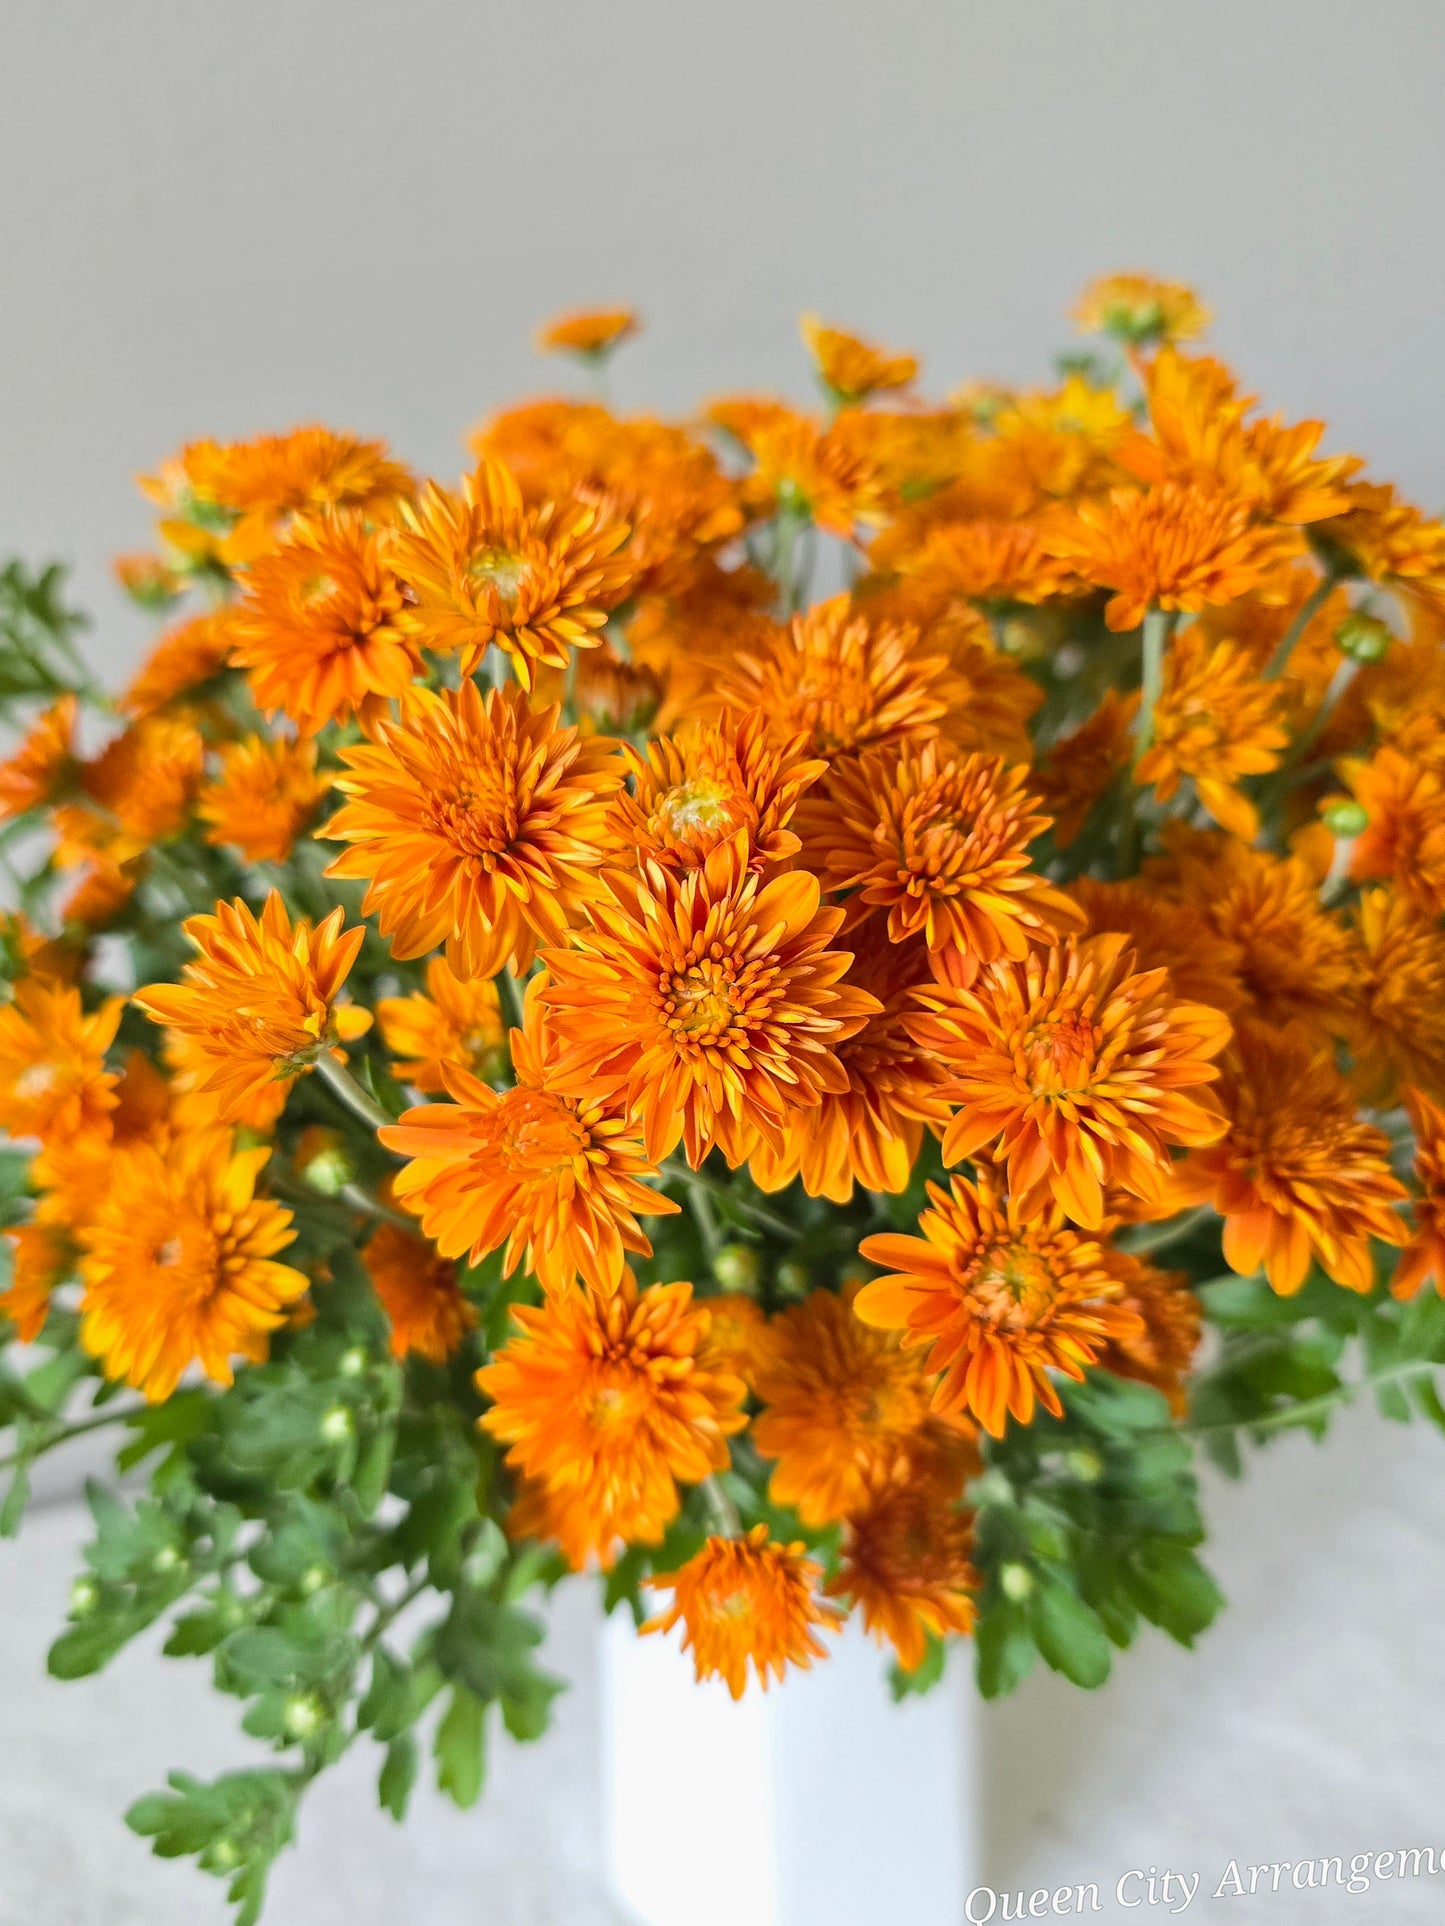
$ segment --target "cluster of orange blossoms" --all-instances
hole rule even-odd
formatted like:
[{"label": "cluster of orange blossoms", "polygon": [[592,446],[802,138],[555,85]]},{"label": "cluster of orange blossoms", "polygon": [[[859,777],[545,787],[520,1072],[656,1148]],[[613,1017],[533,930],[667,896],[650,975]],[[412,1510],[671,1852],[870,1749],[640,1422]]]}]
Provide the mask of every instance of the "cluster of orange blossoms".
[{"label": "cluster of orange blossoms", "polygon": [[[104,1374],[164,1400],[188,1374],[225,1384],[304,1321],[318,1269],[285,1262],[309,1172],[331,1171],[400,1356],[440,1365],[479,1339],[475,1284],[493,1253],[516,1303],[511,1334],[473,1367],[482,1430],[506,1450],[512,1536],[552,1541],[573,1567],[661,1544],[695,1491],[709,1524],[700,1550],[652,1579],[702,1674],[742,1686],[812,1660],[848,1608],[909,1667],[974,1621],[978,1583],[965,1495],[988,1445],[1097,1369],[1153,1383],[1182,1411],[1201,1322],[1190,1278],[1147,1260],[1162,1225],[1216,1224],[1225,1265],[1296,1294],[1314,1268],[1352,1292],[1445,1290],[1445,529],[1319,446],[1323,424],[1266,417],[1221,363],[1186,346],[1208,319],[1187,288],[1119,275],[1089,290],[1079,319],[1120,344],[1039,393],[970,388],[941,406],[917,397],[917,362],[808,319],[821,411],[735,395],[683,425],[564,398],[528,402],[479,427],[461,483],[420,482],[379,444],[321,429],[184,449],[152,479],[162,552],[121,565],[138,595],[187,605],[118,700],[99,752],[81,746],[75,695],[61,695],[0,767],[0,815],[45,817],[53,831],[53,923],[9,927],[14,995],[0,1009],[0,1126],[39,1147],[3,1310],[26,1340],[68,1290]],[[125,998],[97,989],[97,938],[148,929],[178,876],[191,948]],[[637,324],[627,311],[564,317],[542,339],[597,371]],[[740,1519],[730,1478],[743,1452],[766,1462],[770,1520]],[[804,1224],[856,1227],[837,1272],[809,1275]],[[659,1271],[679,1217],[695,1251],[693,1282]],[[357,1183],[345,1133],[358,1129],[382,1177]],[[811,602],[809,569],[830,554],[843,589]]]}]

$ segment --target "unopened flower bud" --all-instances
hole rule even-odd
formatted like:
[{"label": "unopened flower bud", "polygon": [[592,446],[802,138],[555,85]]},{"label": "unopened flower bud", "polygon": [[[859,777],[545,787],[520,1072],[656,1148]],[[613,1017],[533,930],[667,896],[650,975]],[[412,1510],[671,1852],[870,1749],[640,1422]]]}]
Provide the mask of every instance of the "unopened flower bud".
[{"label": "unopened flower bud", "polygon": [[755,1294],[758,1287],[760,1268],[757,1252],[750,1246],[739,1243],[725,1245],[718,1253],[713,1262],[713,1271],[717,1282],[725,1292]]},{"label": "unopened flower bud", "polygon": [[361,1376],[368,1367],[368,1354],[363,1346],[351,1346],[340,1358],[338,1368],[342,1377],[355,1378]]},{"label": "unopened flower bud", "polygon": [[1332,834],[1341,839],[1355,838],[1364,832],[1369,822],[1368,812],[1357,800],[1347,797],[1333,798],[1321,810],[1322,821]]},{"label": "unopened flower bud", "polygon": [[93,1579],[82,1577],[75,1580],[70,1590],[70,1613],[72,1618],[79,1618],[87,1616],[96,1609],[99,1602],[99,1589]]},{"label": "unopened flower bud", "polygon": [[296,1165],[303,1179],[309,1187],[326,1196],[336,1196],[348,1184],[355,1180],[357,1172],[345,1140],[339,1132],[313,1126],[303,1133],[296,1152]]},{"label": "unopened flower bud", "polygon": [[1376,662],[1384,656],[1393,638],[1391,630],[1385,622],[1379,618],[1360,611],[1352,611],[1340,623],[1335,632],[1336,645],[1344,655],[1357,662],[1364,664]]},{"label": "unopened flower bud", "polygon": [[806,1296],[811,1286],[811,1278],[806,1266],[789,1258],[778,1265],[775,1275],[775,1282],[778,1293],[783,1296],[800,1298]]},{"label": "unopened flower bud", "polygon": [[337,1405],[330,1408],[323,1416],[320,1426],[321,1437],[328,1443],[339,1445],[349,1440],[354,1435],[354,1422],[350,1411],[345,1405]]},{"label": "unopened flower bud", "polygon": [[324,1587],[328,1580],[329,1574],[324,1566],[314,1565],[304,1572],[300,1580],[300,1589],[303,1594],[310,1596]]},{"label": "unopened flower bud", "polygon": [[304,1740],[314,1735],[326,1719],[326,1707],[314,1692],[292,1694],[286,1701],[283,1713],[283,1722],[286,1733],[294,1739]]},{"label": "unopened flower bud", "polygon": [[1026,1566],[1016,1562],[1007,1562],[1000,1567],[999,1582],[1005,1597],[1013,1603],[1021,1603],[1029,1597],[1033,1590],[1035,1582],[1032,1574]]},{"label": "unopened flower bud", "polygon": [[1098,1453],[1090,1449],[1081,1447],[1068,1452],[1065,1462],[1070,1473],[1082,1483],[1096,1483],[1103,1474],[1104,1464]]}]

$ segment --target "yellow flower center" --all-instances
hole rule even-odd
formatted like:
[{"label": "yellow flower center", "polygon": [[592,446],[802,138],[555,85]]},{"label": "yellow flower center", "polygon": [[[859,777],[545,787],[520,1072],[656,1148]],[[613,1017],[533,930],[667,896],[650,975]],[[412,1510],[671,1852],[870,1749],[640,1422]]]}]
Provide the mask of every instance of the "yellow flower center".
[{"label": "yellow flower center", "polygon": [[482,1139],[484,1147],[499,1160],[508,1174],[520,1179],[537,1179],[558,1173],[585,1155],[589,1141],[587,1132],[564,1100],[552,1093],[529,1088],[519,1088],[508,1092],[493,1114],[489,1136]]},{"label": "yellow flower center", "polygon": [[679,842],[714,837],[745,821],[745,811],[739,806],[741,800],[732,788],[715,777],[698,776],[669,790],[659,801],[656,814],[666,832]]},{"label": "yellow flower center", "polygon": [[528,563],[512,551],[499,547],[484,547],[471,556],[467,564],[467,575],[474,584],[491,588],[506,609],[515,608],[522,584],[528,573]]},{"label": "yellow flower center", "polygon": [[664,992],[665,1020],[669,1029],[695,1043],[706,1044],[718,1042],[736,1028],[743,1005],[732,966],[726,961],[704,959],[673,979]]}]

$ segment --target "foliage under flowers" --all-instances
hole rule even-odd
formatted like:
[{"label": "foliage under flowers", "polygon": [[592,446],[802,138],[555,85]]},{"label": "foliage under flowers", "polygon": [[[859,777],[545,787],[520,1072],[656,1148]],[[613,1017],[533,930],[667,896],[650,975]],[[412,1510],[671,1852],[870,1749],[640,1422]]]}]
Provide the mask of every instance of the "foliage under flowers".
[{"label": "foliage under flowers", "polygon": [[[0,704],[18,739],[0,769],[0,849],[11,875],[0,939],[0,1195],[10,1273],[0,1304],[5,1533],[20,1529],[34,1460],[81,1434],[117,1427],[123,1495],[92,1486],[96,1534],[50,1669],[83,1676],[160,1618],[173,1656],[204,1656],[277,1762],[139,1800],[131,1825],[223,1878],[249,1923],[307,1784],[363,1735],[381,1747],[380,1802],[400,1819],[428,1742],[442,1787],[464,1805],[480,1792],[493,1707],[515,1737],[539,1737],[558,1687],[538,1662],[537,1599],[574,1567],[735,1692],[819,1659],[850,1609],[893,1656],[897,1694],[936,1682],[953,1640],[973,1635],[981,1690],[1008,1691],[1037,1659],[1092,1687],[1145,1620],[1190,1644],[1221,1603],[1201,1562],[1195,1452],[1237,1473],[1246,1441],[1311,1428],[1357,1391],[1445,1427],[1435,1373],[1445,1360],[1445,529],[1319,446],[1322,425],[1264,417],[1219,362],[1181,349],[1209,319],[1188,288],[1120,274],[1087,291],[1077,315],[1105,339],[1035,394],[975,387],[938,406],[915,397],[916,362],[807,319],[822,413],[743,395],[679,425],[559,398],[512,408],[474,433],[475,471],[455,489],[414,478],[378,444],[320,428],[184,449],[144,484],[161,509],[158,551],[119,564],[122,583],[169,625],[118,699],[90,681],[56,574],[0,573]],[[562,317],[539,338],[598,375],[636,321],[626,310]]]}]

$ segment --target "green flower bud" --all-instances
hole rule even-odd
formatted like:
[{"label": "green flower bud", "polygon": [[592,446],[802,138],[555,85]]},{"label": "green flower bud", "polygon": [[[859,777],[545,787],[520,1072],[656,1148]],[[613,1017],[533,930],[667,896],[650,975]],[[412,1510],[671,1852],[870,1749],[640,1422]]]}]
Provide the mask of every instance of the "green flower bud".
[{"label": "green flower bud", "polygon": [[793,1259],[787,1259],[778,1265],[775,1275],[775,1283],[778,1293],[783,1296],[800,1298],[807,1295],[811,1287],[811,1276],[806,1266]]},{"label": "green flower bud", "polygon": [[180,1554],[174,1546],[163,1546],[155,1555],[152,1561],[152,1568],[157,1572],[163,1573],[174,1569],[182,1562]]},{"label": "green flower bud", "polygon": [[348,1184],[355,1180],[357,1173],[355,1164],[345,1147],[338,1145],[323,1148],[306,1164],[303,1175],[308,1186],[325,1196],[334,1197]]},{"label": "green flower bud", "polygon": [[1391,630],[1385,622],[1379,618],[1360,611],[1352,611],[1340,623],[1335,632],[1336,645],[1344,655],[1357,662],[1364,664],[1376,662],[1384,656],[1393,638]]},{"label": "green flower bud", "polygon": [[369,1359],[366,1349],[361,1346],[352,1346],[344,1353],[339,1361],[338,1370],[343,1377],[352,1378],[361,1377],[368,1367]]},{"label": "green flower bud", "polygon": [[1322,820],[1331,833],[1340,838],[1353,838],[1362,834],[1369,824],[1369,815],[1362,805],[1353,798],[1342,797],[1331,800],[1323,807],[1321,813]]},{"label": "green flower bud", "polygon": [[283,1724],[287,1735],[296,1740],[304,1740],[313,1736],[327,1719],[326,1706],[314,1692],[292,1694],[286,1701],[283,1712]]},{"label": "green flower bud", "polygon": [[93,1579],[85,1577],[75,1579],[70,1592],[70,1616],[76,1619],[87,1616],[95,1610],[100,1600],[99,1588]]},{"label": "green flower bud", "polygon": [[300,1580],[300,1589],[303,1594],[309,1596],[320,1590],[327,1584],[330,1575],[326,1568],[318,1564],[306,1569]]},{"label": "green flower bud", "polygon": [[1093,1484],[1103,1475],[1104,1464],[1098,1453],[1090,1449],[1081,1447],[1070,1451],[1066,1457],[1065,1462],[1070,1474],[1081,1482]]},{"label": "green flower bud", "polygon": [[354,1422],[351,1411],[345,1405],[335,1405],[326,1412],[321,1420],[320,1431],[322,1437],[327,1443],[340,1445],[351,1439],[354,1434]]},{"label": "green flower bud", "polygon": [[1014,1603],[1022,1603],[1031,1595],[1035,1584],[1034,1578],[1028,1567],[1016,1562],[1007,1562],[1000,1567],[999,1576],[1000,1587],[1007,1599]]},{"label": "green flower bud", "polygon": [[714,1277],[723,1290],[732,1293],[756,1294],[759,1285],[760,1267],[757,1251],[750,1246],[739,1243],[725,1245],[718,1253],[712,1264]]}]

